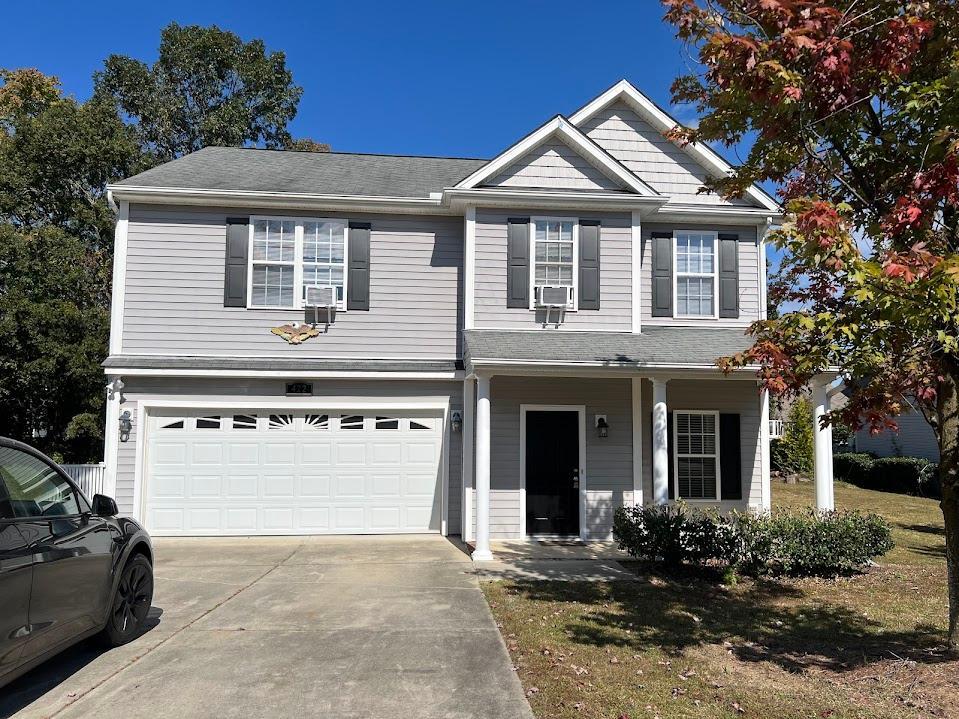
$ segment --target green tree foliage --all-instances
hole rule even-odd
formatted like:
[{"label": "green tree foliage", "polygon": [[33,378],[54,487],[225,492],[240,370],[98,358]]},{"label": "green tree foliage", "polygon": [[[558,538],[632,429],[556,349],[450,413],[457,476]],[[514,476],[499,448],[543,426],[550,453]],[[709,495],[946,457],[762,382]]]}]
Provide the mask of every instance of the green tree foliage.
[{"label": "green tree foliage", "polygon": [[110,246],[115,219],[104,197],[104,183],[135,173],[143,166],[134,133],[121,122],[110,105],[95,101],[83,103],[61,96],[57,78],[45,76],[33,69],[0,70],[0,151],[0,221],[26,230],[50,226],[60,227],[84,239],[94,248]]},{"label": "green tree foliage", "polygon": [[4,337],[0,360],[0,434],[17,438],[76,461],[97,461],[102,457],[100,445],[105,379],[100,364],[104,358],[109,326],[109,263],[104,250],[92,250],[84,240],[55,226],[26,229],[0,223],[0,336]]},{"label": "green tree foliage", "polygon": [[140,60],[120,55],[109,55],[102,71],[95,74],[95,98],[116,104],[122,114],[133,123],[143,148],[159,161],[166,161],[208,146],[242,146],[250,143],[272,148],[282,148],[293,142],[286,125],[295,116],[302,89],[294,84],[283,52],[267,53],[262,40],[244,41],[233,33],[216,27],[185,26],[172,23],[162,30],[157,62],[150,66]]},{"label": "green tree foliage", "polygon": [[62,96],[56,79],[31,69],[0,70],[0,233],[0,383],[0,434],[31,442],[68,459],[83,461],[99,459],[104,376],[100,365],[107,351],[110,263],[114,219],[104,194],[104,183],[134,173],[141,165],[141,154],[133,132],[119,120],[113,108],[95,100],[84,104]]},{"label": "green tree foliage", "polygon": [[808,475],[812,472],[814,465],[814,433],[811,403],[806,396],[800,396],[791,406],[784,427],[782,437],[775,441],[771,449],[773,465],[787,472]]},{"label": "green tree foliage", "polygon": [[779,183],[790,215],[771,239],[785,253],[779,276],[769,291],[779,305],[795,309],[753,326],[754,347],[724,363],[725,368],[761,364],[760,379],[773,392],[797,394],[818,374],[836,366],[848,380],[856,379],[846,406],[827,415],[825,422],[839,416],[853,427],[890,428],[913,396],[938,435],[950,595],[950,645],[959,651],[959,71],[959,5],[954,2],[904,2],[900,0],[663,0],[667,16],[701,64],[673,85],[675,101],[694,103],[703,115],[697,129],[676,128],[669,136],[678,142],[701,141],[732,145],[748,137],[753,143],[740,169],[707,184],[724,195],[738,195],[754,181]]}]

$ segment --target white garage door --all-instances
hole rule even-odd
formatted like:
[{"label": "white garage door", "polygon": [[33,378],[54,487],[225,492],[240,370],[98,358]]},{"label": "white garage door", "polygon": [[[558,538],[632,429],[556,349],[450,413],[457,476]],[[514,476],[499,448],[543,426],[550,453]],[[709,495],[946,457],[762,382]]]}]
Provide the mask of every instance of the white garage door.
[{"label": "white garage door", "polygon": [[156,415],[149,420],[145,493],[145,519],[148,530],[157,535],[416,533],[439,531],[441,524],[441,493],[442,417],[394,412],[211,411]]}]

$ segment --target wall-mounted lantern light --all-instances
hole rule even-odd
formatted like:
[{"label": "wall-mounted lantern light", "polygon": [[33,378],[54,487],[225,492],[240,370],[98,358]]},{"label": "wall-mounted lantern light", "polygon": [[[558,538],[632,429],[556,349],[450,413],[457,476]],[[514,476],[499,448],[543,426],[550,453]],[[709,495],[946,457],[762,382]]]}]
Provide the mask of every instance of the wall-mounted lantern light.
[{"label": "wall-mounted lantern light", "polygon": [[454,433],[459,433],[462,429],[462,414],[458,411],[454,411],[451,415],[451,428]]},{"label": "wall-mounted lantern light", "polygon": [[119,429],[120,441],[125,442],[129,439],[130,434],[132,430],[132,425],[131,414],[129,410],[124,410],[119,417]]},{"label": "wall-mounted lantern light", "polygon": [[597,432],[599,438],[608,438],[609,425],[605,415],[595,415],[595,425]]}]

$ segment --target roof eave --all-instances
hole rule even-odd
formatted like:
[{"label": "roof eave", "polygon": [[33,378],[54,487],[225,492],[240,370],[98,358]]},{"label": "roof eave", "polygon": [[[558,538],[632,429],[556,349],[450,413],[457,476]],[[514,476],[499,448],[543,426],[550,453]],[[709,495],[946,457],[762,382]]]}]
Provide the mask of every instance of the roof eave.
[{"label": "roof eave", "polygon": [[469,206],[499,207],[506,208],[531,208],[576,210],[583,209],[599,209],[629,211],[634,209],[646,212],[654,212],[668,201],[668,196],[641,196],[629,193],[562,191],[531,188],[462,188],[454,187],[443,190],[443,202],[452,210],[458,212]]},{"label": "roof eave", "polygon": [[398,211],[421,214],[455,214],[443,202],[439,193],[425,198],[325,194],[188,188],[155,187],[115,184],[106,186],[114,200],[152,204],[213,205],[227,207],[243,207],[388,212]]}]

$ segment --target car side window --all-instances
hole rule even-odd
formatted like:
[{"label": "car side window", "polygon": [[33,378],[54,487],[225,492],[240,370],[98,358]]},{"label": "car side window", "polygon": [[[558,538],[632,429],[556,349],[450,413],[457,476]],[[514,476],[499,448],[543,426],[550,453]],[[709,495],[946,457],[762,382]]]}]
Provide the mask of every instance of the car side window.
[{"label": "car side window", "polygon": [[62,478],[56,470],[45,462],[21,450],[10,447],[0,447],[0,481],[3,482],[10,507],[15,518],[57,517],[75,515],[80,513],[77,497],[71,485]]}]

